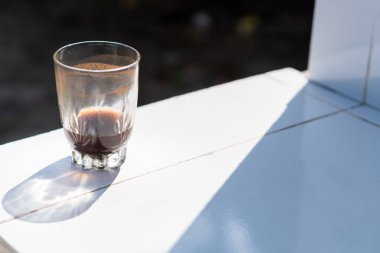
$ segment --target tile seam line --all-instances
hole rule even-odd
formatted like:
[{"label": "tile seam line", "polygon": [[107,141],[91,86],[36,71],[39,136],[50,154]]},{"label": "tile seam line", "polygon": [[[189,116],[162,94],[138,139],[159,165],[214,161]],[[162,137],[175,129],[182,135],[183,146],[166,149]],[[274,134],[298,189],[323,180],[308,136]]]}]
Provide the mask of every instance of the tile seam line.
[{"label": "tile seam line", "polygon": [[[380,124],[378,124],[364,117],[358,115],[354,113],[349,110],[348,110],[344,112],[351,116],[365,122],[374,126],[378,128],[380,128]],[[362,104],[356,107],[357,108],[361,106],[367,106],[367,104]],[[354,109],[356,108],[352,108],[351,110]]]},{"label": "tile seam line", "polygon": [[169,168],[194,160],[223,151],[224,150],[230,149],[243,144],[247,143],[256,139],[262,138],[296,127],[303,125],[325,118],[344,112],[349,109],[354,109],[360,105],[355,105],[345,109],[340,109],[336,111],[326,114],[307,120],[294,124],[281,128],[266,133],[261,136],[250,137],[244,140],[236,142],[232,144],[226,145],[220,148],[200,154],[184,160],[165,166],[137,176],[127,179],[123,179],[109,185],[115,185],[137,178]]},{"label": "tile seam line", "polygon": [[370,108],[378,112],[380,112],[380,108],[378,108],[370,104],[366,103],[362,103],[362,105]]},{"label": "tile seam line", "polygon": [[[288,126],[275,130],[265,133],[262,137],[258,136],[253,137],[231,144],[222,147],[199,155],[194,156],[190,158],[174,163],[162,167],[142,174],[137,175],[133,177],[119,180],[115,182],[78,195],[61,200],[41,207],[3,220],[0,220],[0,225],[26,216],[45,209],[50,208],[61,203],[73,200],[101,190],[105,189],[109,187],[114,186],[148,175],[160,172],[167,169],[204,157],[241,145],[259,138],[263,138],[286,130],[313,122],[325,118],[338,114],[345,111],[347,109],[341,109],[318,117],[317,117],[304,121]],[[357,105],[348,108],[351,109],[357,107]]]},{"label": "tile seam line", "polygon": [[[255,137],[251,137],[242,141],[227,145],[220,148],[180,161],[139,175],[129,178],[120,180],[111,184],[106,185],[87,192],[82,193],[82,194],[61,200],[39,208],[21,214],[14,217],[8,218],[9,219],[0,220],[0,225],[11,221],[17,219],[21,218],[39,211],[45,209],[50,208],[61,203],[76,199],[84,196],[107,188],[113,186],[126,182],[151,174],[157,173],[162,171],[185,163],[194,160],[211,155],[215,153],[235,147],[248,142],[252,141],[261,137],[257,136]],[[345,110],[346,109],[342,109],[328,114],[295,124],[272,131],[267,133],[263,135],[262,138],[280,132],[299,126],[303,125],[325,118],[335,115]]]},{"label": "tile seam line", "polygon": [[295,127],[303,125],[325,118],[341,113],[343,113],[356,108],[360,106],[360,104],[358,105],[354,105],[347,108],[335,108],[339,110],[337,110],[320,116],[307,120],[294,124],[269,132],[263,136],[268,136],[273,134],[287,130]]},{"label": "tile seam line", "polygon": [[[357,103],[356,104],[349,106],[339,106],[328,101],[322,98],[310,93],[306,92],[305,92],[307,95],[317,100],[333,107],[337,109],[342,110],[351,109],[351,107],[360,106],[361,104],[362,103],[355,101],[351,101],[353,102]],[[336,93],[339,97],[340,95]]]}]

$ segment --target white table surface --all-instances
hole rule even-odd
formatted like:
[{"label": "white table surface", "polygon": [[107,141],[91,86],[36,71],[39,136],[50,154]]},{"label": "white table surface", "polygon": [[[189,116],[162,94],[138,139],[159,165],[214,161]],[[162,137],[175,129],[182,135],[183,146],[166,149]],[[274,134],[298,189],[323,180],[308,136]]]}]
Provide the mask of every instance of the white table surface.
[{"label": "white table surface", "polygon": [[0,237],[19,252],[37,253],[96,252],[309,252],[380,252],[380,112],[309,82],[299,71],[288,68],[251,77],[173,98],[138,108],[135,128],[128,146],[127,162],[117,171],[88,171],[72,169],[69,157],[70,151],[62,131],[58,130],[0,146],[1,169],[0,180]]}]

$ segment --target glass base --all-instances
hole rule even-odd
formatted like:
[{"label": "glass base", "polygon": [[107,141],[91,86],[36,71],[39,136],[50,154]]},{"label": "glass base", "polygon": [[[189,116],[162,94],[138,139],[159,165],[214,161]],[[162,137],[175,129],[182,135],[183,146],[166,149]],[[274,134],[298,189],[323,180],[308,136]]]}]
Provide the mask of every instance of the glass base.
[{"label": "glass base", "polygon": [[124,163],[126,155],[126,148],[122,148],[117,151],[109,154],[94,154],[82,153],[76,150],[72,150],[72,161],[80,166],[85,169],[110,169],[114,168],[119,167]]}]

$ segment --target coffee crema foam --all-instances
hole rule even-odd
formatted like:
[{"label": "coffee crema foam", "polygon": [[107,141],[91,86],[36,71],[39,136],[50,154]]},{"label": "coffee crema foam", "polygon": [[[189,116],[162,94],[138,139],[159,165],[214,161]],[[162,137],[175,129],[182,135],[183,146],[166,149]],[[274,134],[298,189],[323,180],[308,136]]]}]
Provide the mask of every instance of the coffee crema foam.
[{"label": "coffee crema foam", "polygon": [[87,62],[85,63],[80,63],[73,66],[73,67],[81,69],[92,70],[106,70],[120,68],[121,66],[111,64],[95,62]]}]

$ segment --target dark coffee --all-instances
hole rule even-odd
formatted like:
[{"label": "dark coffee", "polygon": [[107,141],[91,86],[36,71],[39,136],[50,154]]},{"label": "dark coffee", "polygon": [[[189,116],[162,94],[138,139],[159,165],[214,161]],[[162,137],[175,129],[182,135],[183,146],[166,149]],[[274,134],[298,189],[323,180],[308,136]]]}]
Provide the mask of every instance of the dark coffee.
[{"label": "dark coffee", "polygon": [[99,108],[95,107],[91,108],[82,109],[77,116],[73,119],[71,125],[75,127],[72,130],[64,129],[65,135],[74,148],[76,150],[82,153],[97,154],[108,154],[114,152],[124,145],[130,136],[131,128],[128,127],[124,128],[123,114],[110,108]]}]

